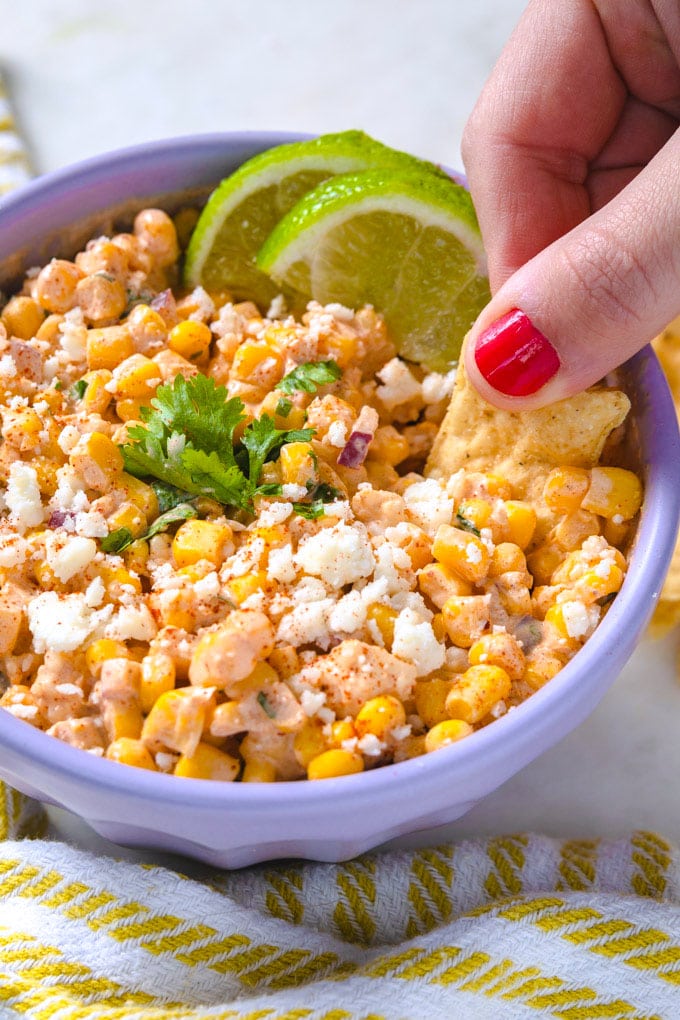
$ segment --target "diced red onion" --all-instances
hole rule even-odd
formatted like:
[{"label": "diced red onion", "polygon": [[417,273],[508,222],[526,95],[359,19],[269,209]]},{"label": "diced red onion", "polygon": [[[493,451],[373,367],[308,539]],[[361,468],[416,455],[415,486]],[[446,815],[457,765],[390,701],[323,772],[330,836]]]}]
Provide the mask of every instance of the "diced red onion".
[{"label": "diced red onion", "polygon": [[68,523],[73,522],[74,516],[71,512],[59,509],[52,512],[48,520],[48,527],[53,528],[58,528],[63,527]]},{"label": "diced red onion", "polygon": [[165,289],[157,294],[150,303],[150,307],[161,315],[167,326],[172,327],[178,322],[175,299],[171,289]]},{"label": "diced red onion", "polygon": [[338,465],[350,468],[357,468],[362,465],[366,457],[370,444],[375,436],[371,433],[353,431],[350,435],[337,460]]}]

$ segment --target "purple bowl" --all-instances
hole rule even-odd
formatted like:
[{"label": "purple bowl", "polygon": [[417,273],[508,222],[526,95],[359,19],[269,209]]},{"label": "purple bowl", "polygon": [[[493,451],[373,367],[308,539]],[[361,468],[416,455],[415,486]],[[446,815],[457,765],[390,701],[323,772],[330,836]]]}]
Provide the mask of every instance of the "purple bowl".
[{"label": "purple bowl", "polygon": [[[120,844],[179,853],[228,869],[284,856],[329,861],[345,860],[389,839],[454,820],[576,727],[594,708],[630,656],[653,611],[674,546],[680,507],[680,489],[676,477],[680,443],[674,408],[659,364],[648,346],[621,369],[621,382],[632,399],[632,456],[645,482],[645,500],[624,586],[593,637],[556,678],[513,711],[459,743],[429,755],[361,774],[311,783],[231,784],[180,778],[133,768],[85,754],[0,711],[0,776],[17,789],[78,814],[102,836]],[[281,134],[247,133],[191,137],[155,142],[98,157],[37,180],[0,204],[0,288],[8,287],[24,269],[58,253],[67,255],[115,214],[131,213],[151,202],[178,205],[180,193],[202,195],[246,159],[265,148],[302,137]]]}]

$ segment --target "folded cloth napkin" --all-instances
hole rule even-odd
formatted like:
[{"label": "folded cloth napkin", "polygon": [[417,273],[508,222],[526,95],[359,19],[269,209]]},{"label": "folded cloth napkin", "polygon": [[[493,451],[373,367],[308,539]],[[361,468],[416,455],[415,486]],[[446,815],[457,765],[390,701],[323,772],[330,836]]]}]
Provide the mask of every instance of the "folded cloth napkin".
[{"label": "folded cloth napkin", "polygon": [[192,878],[165,867],[100,857],[39,836],[43,816],[40,807],[8,788],[1,787],[0,806],[0,1017],[34,1020],[201,1020],[448,1020],[558,1017],[564,1020],[679,1018],[680,1012],[680,857],[677,849],[655,833],[639,832],[619,841],[557,840],[535,835],[518,834],[409,851],[368,854],[341,865],[283,862],[232,872],[192,866]]}]

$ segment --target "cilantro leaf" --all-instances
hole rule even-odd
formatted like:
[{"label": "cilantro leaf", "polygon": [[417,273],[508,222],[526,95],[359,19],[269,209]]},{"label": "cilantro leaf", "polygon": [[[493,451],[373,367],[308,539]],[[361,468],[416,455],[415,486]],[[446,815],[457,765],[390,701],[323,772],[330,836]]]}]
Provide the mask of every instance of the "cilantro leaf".
[{"label": "cilantro leaf", "polygon": [[188,475],[191,487],[187,486],[188,491],[193,492],[197,495],[208,495],[223,504],[246,508],[250,501],[253,486],[237,465],[225,465],[217,453],[189,448],[185,449],[182,455],[182,464]]},{"label": "cilantro leaf", "polygon": [[476,527],[472,521],[471,521],[458,511],[456,514],[456,520],[458,525],[461,529],[472,533],[478,537],[481,537],[480,530]]},{"label": "cilantro leaf", "polygon": [[136,541],[147,540],[162,532],[166,531],[171,524],[198,517],[198,510],[190,503],[185,502],[175,506],[166,512],[158,516],[146,532],[136,537],[128,528],[124,527],[114,530],[102,539],[101,544],[102,551],[108,553],[118,553],[123,551]]},{"label": "cilantro leaf", "polygon": [[200,373],[186,380],[182,375],[177,375],[172,384],[159,387],[151,403],[152,411],[146,411],[145,419],[149,421],[153,419],[163,423],[166,429],[182,433],[186,438],[186,443],[208,452],[216,451],[226,462],[233,462],[233,436],[236,428],[244,418],[244,406],[240,398],[229,398],[226,387],[216,385],[215,380]]},{"label": "cilantro leaf", "polygon": [[112,531],[101,540],[101,548],[103,552],[116,554],[122,551],[135,541],[134,535],[126,526]]},{"label": "cilantro leaf", "polygon": [[342,370],[333,359],[325,361],[303,363],[282,378],[275,388],[289,395],[299,391],[310,393],[315,393],[320,386],[328,384],[338,380],[342,374]]},{"label": "cilantro leaf", "polygon": [[158,501],[159,510],[159,514],[163,514],[180,504],[188,501],[187,498],[190,494],[158,479],[151,479],[149,483],[155,494]]},{"label": "cilantro leaf", "polygon": [[72,385],[70,389],[70,396],[74,399],[78,400],[82,399],[88,387],[88,383],[85,379],[81,378]]},{"label": "cilantro leaf", "polygon": [[241,441],[248,452],[249,462],[249,477],[255,486],[258,481],[264,464],[268,458],[277,453],[285,443],[300,442],[309,442],[315,430],[309,429],[285,430],[277,429],[273,419],[265,414],[261,418],[253,420],[245,429]]},{"label": "cilantro leaf", "polygon": [[286,398],[280,398],[275,409],[275,413],[283,417],[287,417],[291,410],[293,406],[292,402]]}]

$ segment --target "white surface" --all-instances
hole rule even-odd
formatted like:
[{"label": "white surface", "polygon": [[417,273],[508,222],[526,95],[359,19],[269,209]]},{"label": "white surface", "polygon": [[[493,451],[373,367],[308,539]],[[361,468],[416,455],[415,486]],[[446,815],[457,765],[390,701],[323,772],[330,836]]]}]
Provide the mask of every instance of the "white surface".
[{"label": "white surface", "polygon": [[[263,129],[321,132],[359,126],[386,142],[452,165],[460,165],[459,146],[462,130],[477,93],[524,5],[520,0],[480,0],[472,6],[449,0],[337,0],[333,4],[314,0],[193,1],[125,0],[99,5],[83,0],[33,0],[4,6],[0,67],[7,77],[38,173],[115,147],[159,137],[205,131]],[[680,688],[675,677],[673,636],[660,643],[645,642],[598,709],[585,724],[454,825],[399,842],[414,845],[456,837],[531,829],[564,837],[615,836],[637,827],[652,828],[680,841],[680,808],[676,796],[676,778],[680,770]],[[72,815],[52,810],[52,833],[113,856],[136,856],[98,838]]]}]

